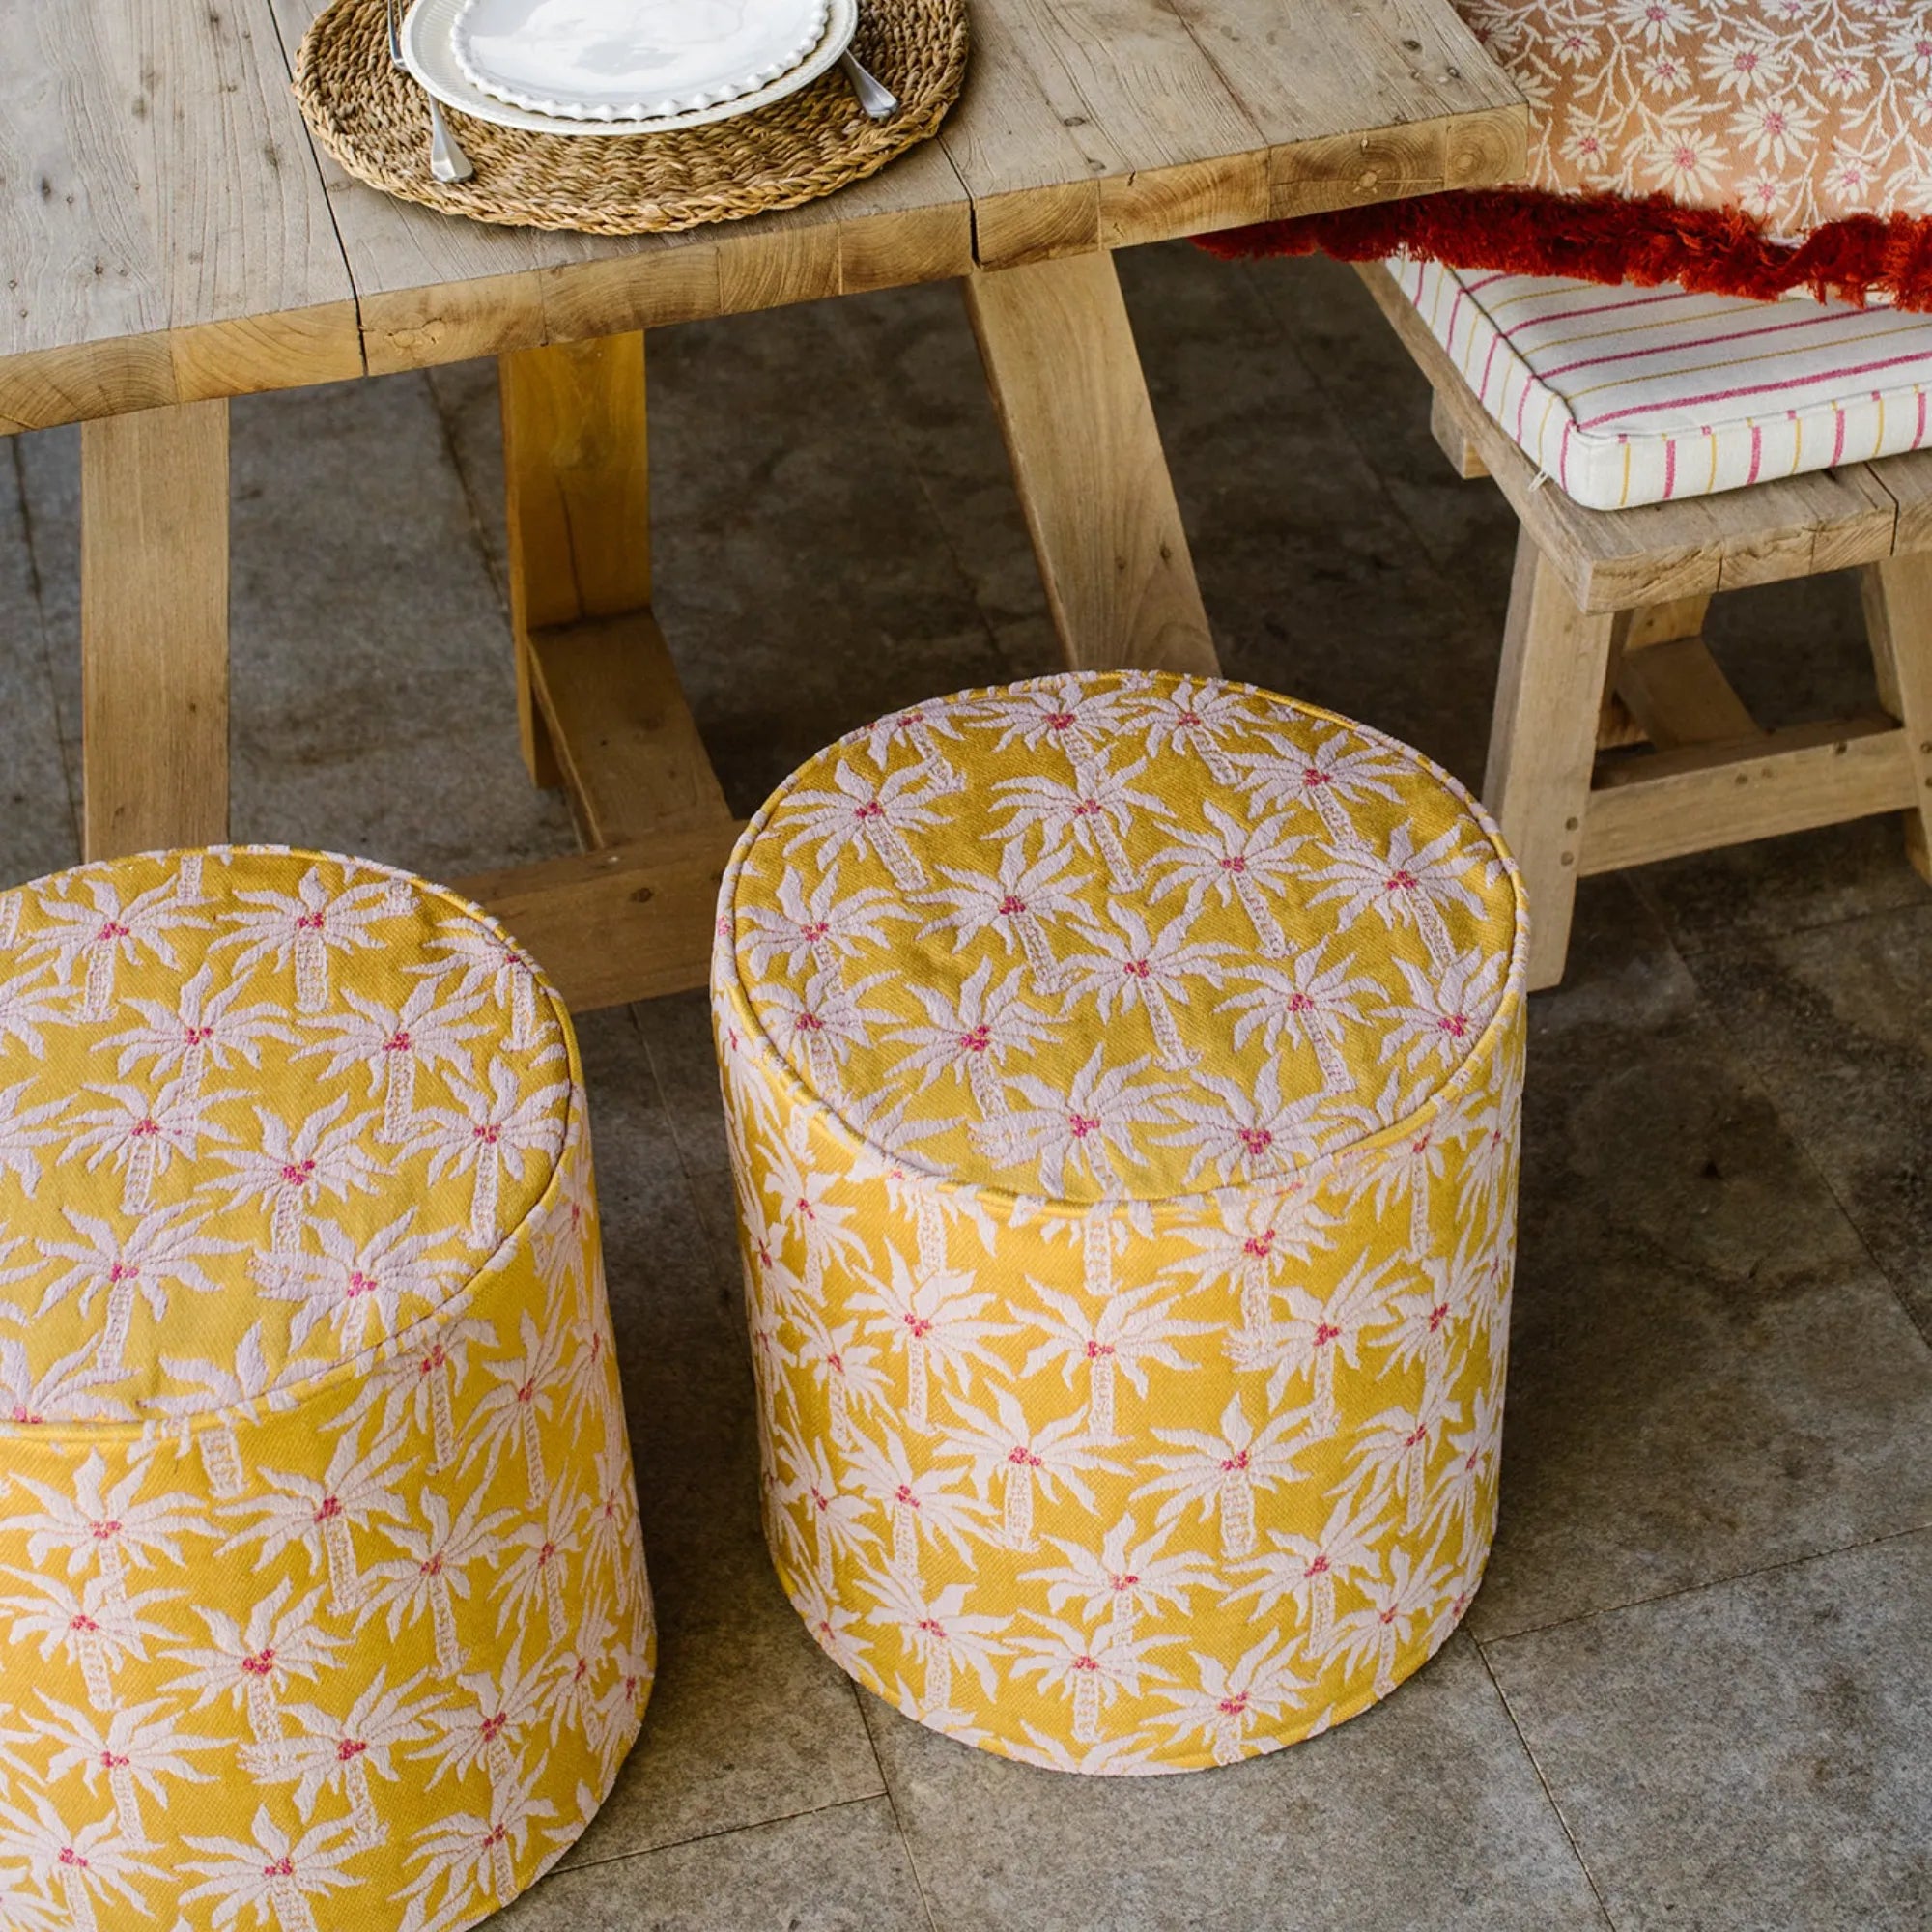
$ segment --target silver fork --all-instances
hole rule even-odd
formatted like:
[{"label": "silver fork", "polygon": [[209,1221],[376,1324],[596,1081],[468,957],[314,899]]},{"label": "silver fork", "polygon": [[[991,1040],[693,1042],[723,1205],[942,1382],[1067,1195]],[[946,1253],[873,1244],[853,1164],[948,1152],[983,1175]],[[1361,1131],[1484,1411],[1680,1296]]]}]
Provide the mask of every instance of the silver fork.
[{"label": "silver fork", "polygon": [[[425,92],[431,126],[431,166],[433,177],[441,183],[456,183],[472,178],[473,168],[469,158],[449,131],[437,99]],[[408,71],[402,56],[396,0],[384,0],[389,58],[393,69]]]}]

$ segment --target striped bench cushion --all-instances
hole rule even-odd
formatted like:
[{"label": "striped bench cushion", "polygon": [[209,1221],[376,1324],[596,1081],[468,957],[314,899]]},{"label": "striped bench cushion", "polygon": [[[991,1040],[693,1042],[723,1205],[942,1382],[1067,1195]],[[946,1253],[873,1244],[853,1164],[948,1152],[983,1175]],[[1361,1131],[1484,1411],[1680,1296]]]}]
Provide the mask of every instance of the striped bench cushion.
[{"label": "striped bench cushion", "polygon": [[1436,263],[1394,259],[1388,269],[1490,413],[1548,477],[1580,504],[1605,510],[1718,492],[1844,463],[1918,449],[1932,440],[1926,392],[1932,385],[1932,316],[1790,299],[1769,303],[1654,288],[1452,269]]}]

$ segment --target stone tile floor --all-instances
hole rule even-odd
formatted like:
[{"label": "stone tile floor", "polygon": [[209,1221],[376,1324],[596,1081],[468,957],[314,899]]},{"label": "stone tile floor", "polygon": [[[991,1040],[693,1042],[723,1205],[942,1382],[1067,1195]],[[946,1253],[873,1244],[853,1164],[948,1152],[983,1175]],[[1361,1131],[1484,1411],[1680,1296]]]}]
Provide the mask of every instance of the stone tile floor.
[{"label": "stone tile floor", "polygon": [[[647,1730],[610,1804],[560,1870],[501,1918],[506,1932],[879,1932],[1043,1928],[1927,1928],[1932,1913],[1932,897],[1904,866],[1895,826],[1873,823],[1584,883],[1569,981],[1535,1001],[1501,1537],[1465,1632],[1386,1704],[1322,1740],[1231,1772],[1146,1782],[1064,1779],[952,1746],[858,1692],[820,1657],[780,1596],[762,1553],[723,1138],[701,999],[686,996],[584,1020],[610,1261],[665,1641]],[[968,333],[952,290],[937,288],[669,330],[651,345],[661,608],[714,757],[740,812],[819,743],[900,702],[1049,668],[1052,637]],[[565,809],[522,778],[508,683],[493,370],[482,365],[239,403],[234,410],[235,824],[239,835],[347,848],[445,875],[567,849]],[[1514,537],[1499,497],[1451,477],[1426,436],[1424,389],[1348,273],[1323,264],[1219,265],[1178,245],[1122,263],[1225,668],[1394,729],[1472,781],[1479,773]],[[14,439],[0,472],[0,884],[71,864],[77,850],[76,441],[71,433]],[[1766,723],[1870,699],[1852,585],[1825,580],[1727,600],[1718,648]]]}]

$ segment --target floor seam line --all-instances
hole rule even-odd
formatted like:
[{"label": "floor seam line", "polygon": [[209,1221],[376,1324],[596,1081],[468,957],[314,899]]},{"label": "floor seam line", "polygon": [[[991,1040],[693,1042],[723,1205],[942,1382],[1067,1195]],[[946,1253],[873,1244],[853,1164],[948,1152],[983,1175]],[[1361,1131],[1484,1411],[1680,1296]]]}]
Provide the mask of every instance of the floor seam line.
[{"label": "floor seam line", "polygon": [[1572,1629],[1630,1610],[1671,1602],[1859,1551],[1876,1548],[1906,1539],[1932,1534],[1932,1517],[1923,1521],[1757,1566],[1729,1575],[1687,1584],[1674,1589],[1598,1607],[1498,1635],[1473,1638],[1486,1657],[1491,1649],[1565,1629]]},{"label": "floor seam line", "polygon": [[711,1831],[659,1844],[582,1861],[554,1869],[548,1876],[562,1877],[577,1873],[603,1869],[618,1863],[633,1861],[694,1845],[710,1843],[743,1833],[863,1804],[873,1804],[890,1795],[882,1792],[859,1795]]}]

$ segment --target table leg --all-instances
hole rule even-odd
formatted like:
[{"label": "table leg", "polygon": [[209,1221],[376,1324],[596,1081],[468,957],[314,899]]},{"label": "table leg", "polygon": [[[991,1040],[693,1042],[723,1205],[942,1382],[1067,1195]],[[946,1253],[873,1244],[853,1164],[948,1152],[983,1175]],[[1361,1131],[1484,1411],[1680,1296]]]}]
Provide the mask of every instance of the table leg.
[{"label": "table leg", "polygon": [[1069,665],[1077,668],[1135,667],[1214,675],[1218,664],[1112,257],[1098,252],[971,275],[962,285],[1058,633]]},{"label": "table leg", "polygon": [[215,399],[86,421],[82,425],[81,645],[83,688],[83,851],[90,860],[159,848],[220,842],[228,832],[228,404]]},{"label": "table leg", "polygon": [[459,883],[496,912],[550,971],[569,1004],[582,1009],[703,985],[707,973],[717,884],[737,831],[651,610],[643,335],[634,334],[512,353],[499,358],[512,602],[523,751],[535,780],[565,787],[585,853]]}]

